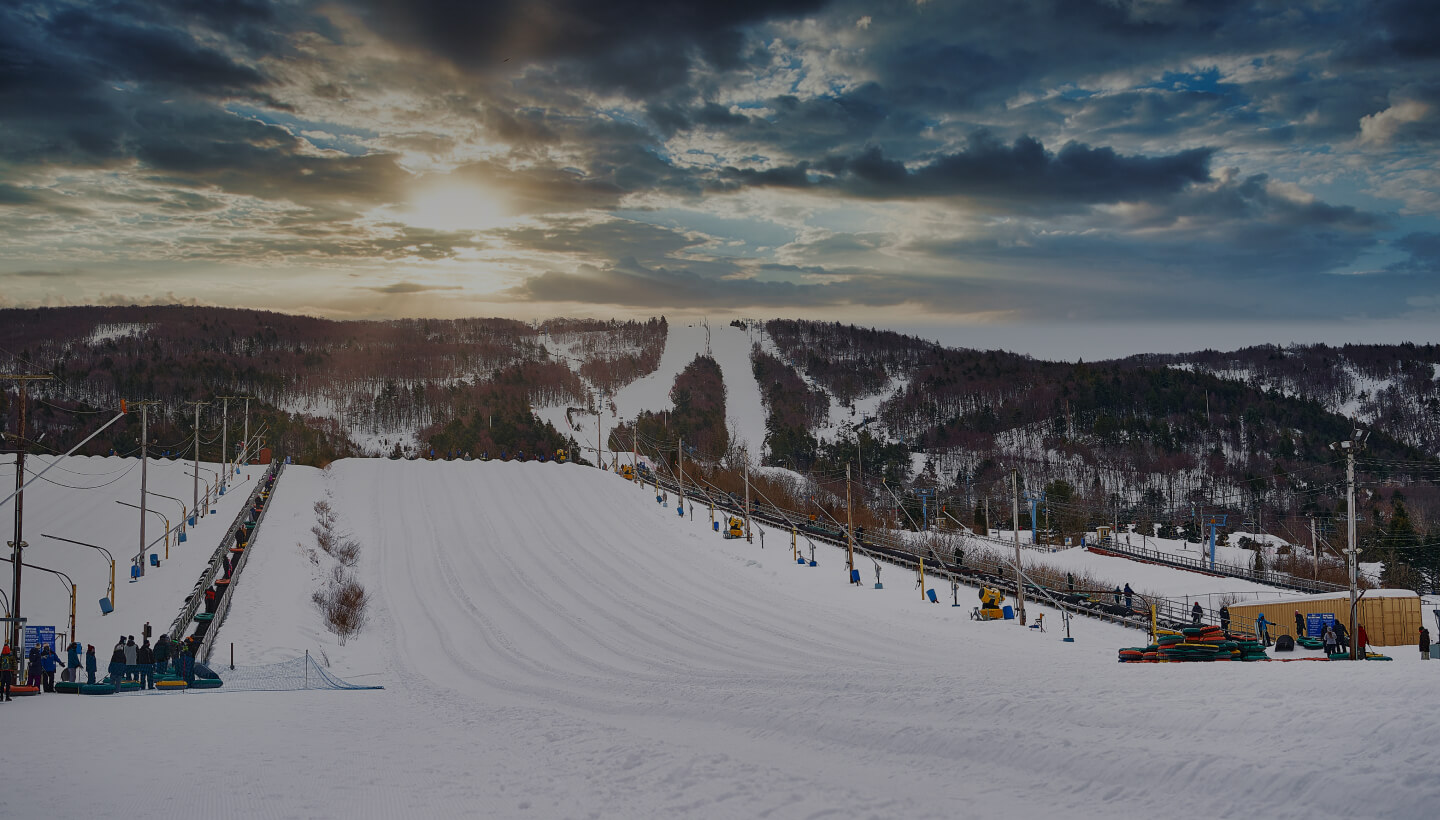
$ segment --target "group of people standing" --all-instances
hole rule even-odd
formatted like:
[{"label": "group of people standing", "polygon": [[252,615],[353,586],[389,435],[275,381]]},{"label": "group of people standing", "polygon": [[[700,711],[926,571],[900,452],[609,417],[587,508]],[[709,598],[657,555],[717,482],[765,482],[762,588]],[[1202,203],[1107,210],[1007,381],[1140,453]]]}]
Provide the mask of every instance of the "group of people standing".
[{"label": "group of people standing", "polygon": [[[54,693],[57,672],[64,681],[80,682],[80,670],[84,670],[86,684],[95,684],[99,666],[94,645],[83,646],[77,641],[71,641],[64,660],[47,645],[31,647],[24,657],[6,644],[0,652],[0,701],[11,701],[11,689],[20,680],[40,693]],[[137,681],[142,689],[154,689],[155,676],[173,673],[190,683],[195,677],[193,650],[188,643],[171,641],[168,635],[162,634],[152,647],[147,636],[138,646],[133,636],[122,636],[113,649],[107,670],[109,675],[108,681],[118,691],[123,681]]]},{"label": "group of people standing", "polygon": [[[188,683],[194,681],[194,660],[190,644],[171,641],[168,635],[162,633],[152,648],[147,636],[138,647],[133,636],[122,636],[113,649],[108,668],[109,679],[118,689],[122,681],[138,681],[141,689],[154,689],[155,676],[173,672]],[[91,684],[94,683],[93,646],[86,662]]]}]

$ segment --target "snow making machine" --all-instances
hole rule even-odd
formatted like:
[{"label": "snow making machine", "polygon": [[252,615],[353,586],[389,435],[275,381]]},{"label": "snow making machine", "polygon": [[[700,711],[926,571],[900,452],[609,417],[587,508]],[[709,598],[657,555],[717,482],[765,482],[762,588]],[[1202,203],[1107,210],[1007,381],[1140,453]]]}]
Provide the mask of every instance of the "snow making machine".
[{"label": "snow making machine", "polygon": [[729,539],[744,538],[744,525],[742,519],[738,517],[732,516],[728,520],[727,525],[723,532],[723,537]]},{"label": "snow making machine", "polygon": [[622,464],[619,471],[623,478],[634,481],[635,476],[635,472],[632,466]]},{"label": "snow making machine", "polygon": [[988,587],[982,587],[979,592],[980,605],[972,610],[971,616],[973,620],[997,620],[1005,618],[1001,605],[1005,599],[1002,593]]}]

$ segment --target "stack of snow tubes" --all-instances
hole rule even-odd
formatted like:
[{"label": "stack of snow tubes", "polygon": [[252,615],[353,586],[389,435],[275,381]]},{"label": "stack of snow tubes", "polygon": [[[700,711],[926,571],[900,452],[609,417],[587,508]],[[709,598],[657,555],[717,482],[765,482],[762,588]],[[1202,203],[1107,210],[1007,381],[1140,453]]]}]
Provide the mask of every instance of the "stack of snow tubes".
[{"label": "stack of snow tubes", "polygon": [[1200,662],[1269,660],[1262,645],[1255,641],[1225,633],[1217,626],[1187,627],[1178,632],[1161,635],[1155,644],[1144,647],[1132,647],[1119,650],[1119,662]]},{"label": "stack of snow tubes", "polygon": [[1297,644],[1305,648],[1313,650],[1322,649],[1324,646],[1322,639],[1303,636],[1295,639]]}]

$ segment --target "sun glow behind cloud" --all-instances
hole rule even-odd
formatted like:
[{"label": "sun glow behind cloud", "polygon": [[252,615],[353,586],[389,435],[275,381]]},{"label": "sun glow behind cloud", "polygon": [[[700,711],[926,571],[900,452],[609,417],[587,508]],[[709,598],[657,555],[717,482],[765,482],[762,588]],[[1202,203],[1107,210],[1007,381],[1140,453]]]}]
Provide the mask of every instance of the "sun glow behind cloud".
[{"label": "sun glow behind cloud", "polygon": [[481,232],[506,225],[513,219],[502,196],[470,184],[450,182],[443,182],[420,187],[405,206],[384,209],[387,215],[410,226],[435,230],[465,232]]}]

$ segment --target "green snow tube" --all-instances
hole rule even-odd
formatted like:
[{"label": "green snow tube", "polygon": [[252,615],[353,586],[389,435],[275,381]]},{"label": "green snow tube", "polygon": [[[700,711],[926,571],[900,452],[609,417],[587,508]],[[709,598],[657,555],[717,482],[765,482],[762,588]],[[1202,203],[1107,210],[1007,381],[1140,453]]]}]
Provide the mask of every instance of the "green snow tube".
[{"label": "green snow tube", "polygon": [[91,695],[107,695],[115,693],[113,685],[100,683],[92,684],[80,684],[78,690],[80,694]]},{"label": "green snow tube", "polygon": [[198,678],[188,684],[190,688],[203,689],[212,689],[219,688],[223,685],[223,681],[219,679],[210,679]]},{"label": "green snow tube", "polygon": [[56,693],[78,694],[80,684],[72,681],[59,681],[54,684],[54,689]]},{"label": "green snow tube", "polygon": [[214,617],[213,613],[200,612],[195,615],[195,621],[204,622],[212,621]]}]

